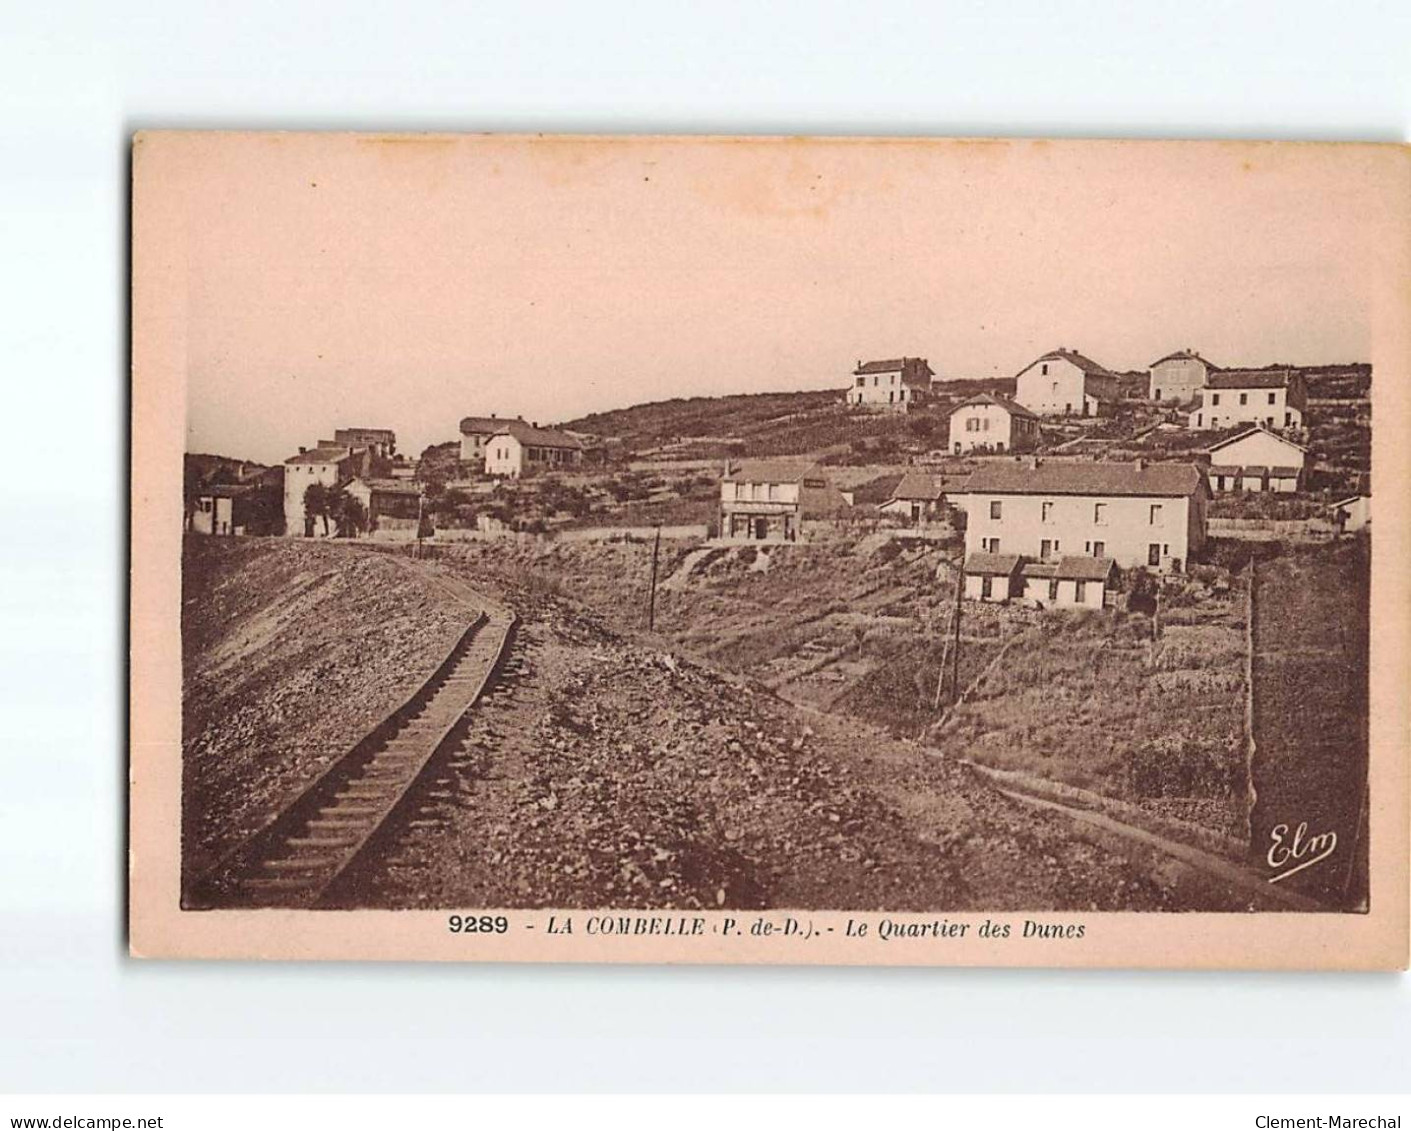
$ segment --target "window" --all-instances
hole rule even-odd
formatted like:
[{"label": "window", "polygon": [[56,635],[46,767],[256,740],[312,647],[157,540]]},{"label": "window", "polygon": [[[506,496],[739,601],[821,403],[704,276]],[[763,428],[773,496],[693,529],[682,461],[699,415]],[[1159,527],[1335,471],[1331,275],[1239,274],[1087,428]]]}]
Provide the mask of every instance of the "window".
[{"label": "window", "polygon": [[1077,579],[1074,584],[1075,586],[1075,600],[1080,603],[1085,600],[1086,585],[1086,581],[1082,579]]},{"label": "window", "polygon": [[1154,399],[1159,401],[1162,395],[1162,391],[1159,388],[1154,390]]},{"label": "window", "polygon": [[1213,393],[1211,398],[1211,402],[1212,406],[1219,405],[1220,401],[1220,393]]},{"label": "window", "polygon": [[878,376],[874,375],[873,380],[873,385],[875,388],[878,384]]},{"label": "window", "polygon": [[1284,415],[1284,425],[1286,428],[1291,426],[1292,418],[1291,412],[1286,412]]},{"label": "window", "polygon": [[865,376],[858,376],[856,379],[856,387],[865,387]]},{"label": "window", "polygon": [[1052,553],[1052,541],[1047,539],[1041,540],[1040,559],[1048,559]]},{"label": "window", "polygon": [[770,501],[777,501],[779,497],[780,486],[776,484],[770,484],[768,487],[768,497]]},{"label": "window", "polygon": [[1101,541],[1095,541],[1092,545],[1092,556],[1096,558],[1100,558],[1104,556],[1105,552],[1105,542]]},{"label": "window", "polygon": [[1268,395],[1267,403],[1270,405],[1274,405],[1276,402],[1276,394],[1271,391]]},{"label": "window", "polygon": [[1000,549],[1000,540],[997,536],[992,538],[982,539],[982,551],[993,553],[998,553]]},{"label": "window", "polygon": [[1052,515],[1053,503],[1050,501],[1045,501],[1041,503],[1041,521],[1046,523],[1052,521]]},{"label": "window", "polygon": [[993,585],[992,587],[993,580],[991,576],[986,575],[982,577],[981,593],[982,599],[989,599],[992,597]]},{"label": "window", "polygon": [[1149,525],[1160,525],[1162,521],[1162,515],[1163,509],[1161,504],[1151,504],[1149,508]]},{"label": "window", "polygon": [[1161,545],[1154,543],[1148,545],[1148,565],[1155,567],[1160,566],[1161,550]]},{"label": "window", "polygon": [[1226,476],[1222,475],[1217,476],[1217,490],[1222,491],[1226,490],[1226,482],[1227,484]]},{"label": "window", "polygon": [[1058,579],[1049,579],[1048,586],[1048,597],[1050,601],[1056,601],[1058,597]]},{"label": "window", "polygon": [[1272,427],[1274,422],[1274,416],[1269,416],[1264,419],[1267,427]]},{"label": "window", "polygon": [[1244,393],[1239,393],[1239,404],[1242,406],[1247,405],[1248,401],[1248,394]]},{"label": "window", "polygon": [[[1041,375],[1048,375],[1049,367],[1047,363],[1043,363],[1041,366]],[[1055,390],[1056,388],[1056,382],[1055,384]]]},{"label": "window", "polygon": [[982,423],[982,430],[987,431],[990,429],[990,420],[988,417],[984,417]]},{"label": "window", "polygon": [[1094,516],[1093,520],[1095,525],[1106,525],[1106,510],[1107,504],[1103,503],[1094,503]]},{"label": "window", "polygon": [[1197,428],[1203,427],[1203,423],[1202,414],[1198,413],[1196,417],[1196,424]]},{"label": "window", "polygon": [[993,520],[1001,520],[1002,514],[1002,504],[1000,500],[992,500],[990,503],[990,518]]}]

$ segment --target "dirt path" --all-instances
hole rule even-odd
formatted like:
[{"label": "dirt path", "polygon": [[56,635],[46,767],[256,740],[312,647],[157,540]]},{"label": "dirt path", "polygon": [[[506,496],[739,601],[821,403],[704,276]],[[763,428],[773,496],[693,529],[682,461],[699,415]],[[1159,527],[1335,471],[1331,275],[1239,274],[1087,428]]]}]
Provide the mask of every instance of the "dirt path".
[{"label": "dirt path", "polygon": [[1097,811],[1015,787],[1017,775],[998,776],[976,766],[978,771],[996,780],[996,788],[1005,796],[1038,809],[1062,813],[1076,823],[1078,835],[1083,835],[1083,825],[1141,848],[1153,849],[1174,864],[1185,866],[1195,873],[1195,877],[1179,877],[1186,886],[1205,886],[1211,883],[1230,889],[1230,898],[1248,900],[1249,910],[1283,910],[1312,911],[1321,910],[1320,904],[1295,892],[1271,885],[1264,874],[1226,858]]}]

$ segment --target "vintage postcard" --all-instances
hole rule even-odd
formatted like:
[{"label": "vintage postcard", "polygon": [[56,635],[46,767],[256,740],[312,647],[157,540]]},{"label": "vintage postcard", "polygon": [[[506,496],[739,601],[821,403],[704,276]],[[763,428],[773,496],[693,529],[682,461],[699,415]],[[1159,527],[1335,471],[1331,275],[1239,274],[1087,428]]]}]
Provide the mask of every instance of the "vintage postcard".
[{"label": "vintage postcard", "polygon": [[155,131],[133,139],[130,940],[137,956],[620,962],[1404,968],[1408,949],[1408,391],[1411,380],[1411,149],[1368,144],[196,133]]}]

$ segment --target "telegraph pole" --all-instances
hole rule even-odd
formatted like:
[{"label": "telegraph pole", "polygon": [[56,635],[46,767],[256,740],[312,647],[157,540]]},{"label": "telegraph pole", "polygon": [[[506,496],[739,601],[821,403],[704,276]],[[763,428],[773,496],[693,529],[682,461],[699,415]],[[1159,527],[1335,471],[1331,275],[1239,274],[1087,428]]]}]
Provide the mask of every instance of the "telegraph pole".
[{"label": "telegraph pole", "polygon": [[652,559],[649,604],[649,632],[654,630],[655,597],[657,584],[659,551],[661,538],[661,526],[659,523],[656,529]]},{"label": "telegraph pole", "polygon": [[953,642],[951,652],[951,703],[955,702],[959,695],[959,686],[958,688],[962,605],[964,586],[964,560],[963,557],[957,568],[955,603],[953,617]]}]

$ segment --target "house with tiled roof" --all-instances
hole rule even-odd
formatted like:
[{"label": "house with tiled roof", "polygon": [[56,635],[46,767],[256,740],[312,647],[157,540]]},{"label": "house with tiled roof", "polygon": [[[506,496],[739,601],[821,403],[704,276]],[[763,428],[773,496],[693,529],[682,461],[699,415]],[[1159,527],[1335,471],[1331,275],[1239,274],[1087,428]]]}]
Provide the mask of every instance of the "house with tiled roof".
[{"label": "house with tiled roof", "polygon": [[490,438],[503,428],[506,421],[493,414],[489,416],[468,416],[460,420],[459,429],[461,436],[459,458],[461,462],[476,465],[483,469],[485,460],[485,448]]},{"label": "house with tiled roof", "polygon": [[1261,425],[1252,425],[1204,449],[1211,462],[1206,471],[1212,492],[1255,491],[1295,492],[1302,484],[1307,449]]},{"label": "house with tiled roof", "polygon": [[949,476],[913,469],[904,474],[887,500],[878,506],[879,513],[902,518],[920,526],[940,517],[947,493],[963,485],[968,479],[967,475]]},{"label": "house with tiled roof", "polygon": [[1039,422],[1036,414],[1017,402],[1001,396],[986,393],[977,395],[963,401],[952,410],[949,420],[949,449],[952,454],[962,454],[974,451],[1003,453],[1008,452],[1028,452],[1038,445],[1039,437]]},{"label": "house with tiled roof", "polygon": [[894,359],[867,361],[858,360],[846,393],[846,402],[850,407],[881,410],[906,411],[924,404],[930,392],[934,373],[924,357],[903,357]]},{"label": "house with tiled roof", "polygon": [[833,485],[816,465],[785,461],[757,461],[728,465],[721,481],[719,532],[722,538],[755,541],[796,541],[803,536],[805,525],[810,519],[842,517],[852,510],[847,498]]},{"label": "house with tiled roof", "polygon": [[1302,375],[1295,370],[1274,368],[1254,370],[1222,370],[1209,376],[1196,405],[1187,418],[1188,427],[1194,430],[1219,430],[1246,424],[1262,425],[1270,429],[1298,429],[1304,426],[1307,409],[1306,387]]},{"label": "house with tiled roof", "polygon": [[373,457],[371,449],[324,440],[312,448],[301,448],[299,453],[284,461],[284,513],[286,534],[311,537],[329,533],[327,524],[319,524],[306,512],[305,501],[308,489],[316,483],[331,489],[342,487],[356,477],[370,475]]},{"label": "house with tiled roof", "polygon": [[558,429],[546,428],[517,418],[500,421],[498,427],[484,443],[484,468],[487,474],[499,477],[518,478],[538,473],[571,469],[582,463],[585,446],[581,437]]},{"label": "house with tiled roof", "polygon": [[403,479],[391,478],[357,477],[344,487],[345,492],[361,503],[367,516],[367,532],[371,535],[396,531],[416,532],[422,512],[422,484]]},{"label": "house with tiled roof", "polygon": [[1210,374],[1219,371],[1218,367],[1190,348],[1168,354],[1149,365],[1149,397],[1153,400],[1181,403],[1191,402],[1205,385]]},{"label": "house with tiled roof", "polygon": [[1015,553],[1027,560],[1056,561],[1068,555],[1111,560],[1117,568],[1150,567],[1163,570],[1180,569],[1205,545],[1208,486],[1200,467],[1184,463],[1053,461],[1030,458],[982,463],[950,498],[966,512],[966,553]]},{"label": "house with tiled roof", "polygon": [[1015,401],[1039,416],[1095,416],[1109,413],[1120,398],[1120,379],[1118,375],[1077,351],[1061,347],[1037,358],[1016,375]]}]

